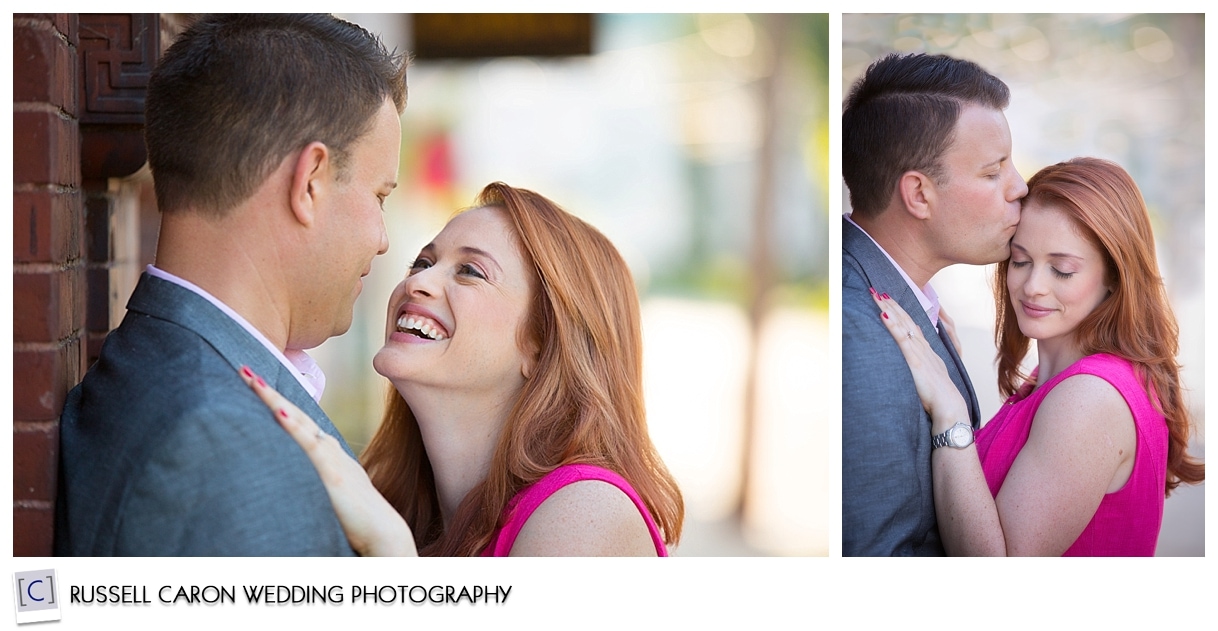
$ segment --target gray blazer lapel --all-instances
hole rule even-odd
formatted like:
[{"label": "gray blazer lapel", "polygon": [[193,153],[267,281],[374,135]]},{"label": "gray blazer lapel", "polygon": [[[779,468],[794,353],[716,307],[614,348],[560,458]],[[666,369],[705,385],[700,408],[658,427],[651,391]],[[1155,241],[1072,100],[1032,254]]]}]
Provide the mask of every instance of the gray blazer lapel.
[{"label": "gray blazer lapel", "polygon": [[843,260],[853,261],[872,288],[881,293],[889,293],[918,325],[924,337],[944,362],[951,378],[970,408],[970,418],[974,427],[979,427],[980,420],[977,399],[964,365],[947,340],[932,323],[909,285],[871,238],[843,217]]},{"label": "gray blazer lapel", "polygon": [[233,368],[235,378],[242,365],[247,365],[290,401],[315,420],[320,428],[337,439],[347,453],[354,458],[354,454],[326,414],[284,365],[268,351],[262,344],[228,316],[202,297],[178,285],[144,273],[127,305],[129,311],[173,322],[192,331],[208,342]]},{"label": "gray blazer lapel", "polygon": [[[948,354],[950,358],[944,360],[958,389],[962,386],[967,389],[966,400],[969,406],[970,421],[975,430],[980,428],[980,419],[979,404],[963,363],[945,330],[938,333],[940,344]],[[963,375],[963,379],[957,379],[958,375]],[[956,367],[953,372],[952,366]]]}]

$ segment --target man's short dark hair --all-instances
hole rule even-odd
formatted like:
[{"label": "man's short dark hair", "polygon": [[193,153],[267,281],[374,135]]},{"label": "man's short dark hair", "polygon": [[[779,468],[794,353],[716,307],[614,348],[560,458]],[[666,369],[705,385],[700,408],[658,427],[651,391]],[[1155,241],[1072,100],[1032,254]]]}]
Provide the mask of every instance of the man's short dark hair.
[{"label": "man's short dark hair", "polygon": [[972,62],[941,55],[914,54],[908,55],[890,54],[873,63],[852,88],[843,111],[843,177],[849,189],[852,209],[859,216],[873,217],[889,205],[901,174],[914,169],[941,183],[943,175],[941,157],[954,139],[954,128],[965,104],[977,104],[997,110],[1005,109],[1009,100],[1009,89],[1003,82]]},{"label": "man's short dark hair", "polygon": [[386,98],[391,98],[400,114],[406,99],[405,70],[408,62],[404,55],[388,52],[376,37],[358,26],[326,14],[208,15],[194,21],[165,53],[151,75],[146,103],[146,141],[159,209],[167,213],[187,208],[219,214],[247,199],[288,154],[316,141],[326,144],[341,175],[349,146],[370,130]]}]

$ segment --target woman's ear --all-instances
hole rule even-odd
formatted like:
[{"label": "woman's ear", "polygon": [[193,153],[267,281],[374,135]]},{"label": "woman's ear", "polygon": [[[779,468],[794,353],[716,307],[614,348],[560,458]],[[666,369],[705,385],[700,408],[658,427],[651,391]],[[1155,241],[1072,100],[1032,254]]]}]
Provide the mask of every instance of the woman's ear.
[{"label": "woman's ear", "polygon": [[326,145],[320,142],[311,142],[298,155],[293,173],[289,201],[292,212],[298,222],[305,226],[311,226],[315,220],[318,207],[318,197],[332,181],[333,162],[331,153]]},{"label": "woman's ear", "polygon": [[521,373],[524,379],[526,380],[530,379],[536,364],[537,354],[535,353],[527,353],[524,358],[521,365]]},{"label": "woman's ear", "polygon": [[535,369],[540,350],[536,343],[530,341],[525,343],[523,350],[523,356],[521,366],[521,374],[525,380],[530,379]]}]

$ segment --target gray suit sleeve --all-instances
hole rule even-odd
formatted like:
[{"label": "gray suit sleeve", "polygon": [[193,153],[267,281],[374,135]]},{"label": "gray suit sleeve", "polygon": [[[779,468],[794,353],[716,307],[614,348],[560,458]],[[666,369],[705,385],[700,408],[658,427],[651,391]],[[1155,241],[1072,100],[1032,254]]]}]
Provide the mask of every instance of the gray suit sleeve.
[{"label": "gray suit sleeve", "polygon": [[314,468],[303,452],[274,421],[267,410],[258,411],[234,402],[220,402],[205,408],[197,408],[178,418],[165,420],[174,425],[127,489],[129,493],[115,542],[116,555],[165,556],[349,556],[353,554]]},{"label": "gray suit sleeve", "polygon": [[848,556],[885,556],[935,553],[939,545],[935,524],[929,460],[929,420],[922,409],[908,366],[880,320],[879,311],[869,297],[866,287],[859,288],[856,283],[844,283],[842,315],[842,439],[842,467],[843,555]]}]

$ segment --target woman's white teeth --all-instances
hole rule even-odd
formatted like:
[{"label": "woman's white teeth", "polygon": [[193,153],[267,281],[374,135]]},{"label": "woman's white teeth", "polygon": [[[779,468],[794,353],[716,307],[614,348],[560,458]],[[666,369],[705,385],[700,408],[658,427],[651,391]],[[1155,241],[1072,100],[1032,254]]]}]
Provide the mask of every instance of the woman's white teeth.
[{"label": "woman's white teeth", "polygon": [[401,315],[397,322],[398,329],[405,332],[416,331],[425,337],[435,340],[444,340],[444,334],[428,320],[413,316]]}]

